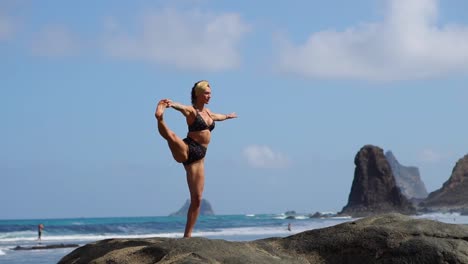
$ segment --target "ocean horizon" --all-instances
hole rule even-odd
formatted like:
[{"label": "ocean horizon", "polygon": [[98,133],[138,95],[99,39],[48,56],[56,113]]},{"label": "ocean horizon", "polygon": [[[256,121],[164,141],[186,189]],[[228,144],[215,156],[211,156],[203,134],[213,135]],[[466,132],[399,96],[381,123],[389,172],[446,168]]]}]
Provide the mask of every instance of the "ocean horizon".
[{"label": "ocean horizon", "polygon": [[[146,216],[144,217],[108,217],[86,218],[37,219],[0,220],[0,263],[17,264],[28,264],[37,263],[41,264],[56,263],[64,256],[76,248],[67,248],[32,250],[13,250],[16,246],[27,247],[63,244],[76,244],[80,246],[103,239],[118,238],[142,238],[157,237],[182,238],[185,225],[185,217],[177,216]],[[310,218],[309,214],[295,214],[294,219],[283,213],[273,214],[249,214],[200,216],[193,232],[193,237],[204,237],[212,239],[222,239],[230,241],[249,241],[271,237],[284,237],[308,230],[323,228],[355,220],[355,218],[343,217]],[[414,217],[431,219],[448,223],[463,224],[468,224],[468,216],[463,216],[457,213],[433,213]],[[45,227],[42,235],[42,240],[38,241],[37,225],[43,223]],[[288,230],[288,224],[291,224],[291,231]]]}]

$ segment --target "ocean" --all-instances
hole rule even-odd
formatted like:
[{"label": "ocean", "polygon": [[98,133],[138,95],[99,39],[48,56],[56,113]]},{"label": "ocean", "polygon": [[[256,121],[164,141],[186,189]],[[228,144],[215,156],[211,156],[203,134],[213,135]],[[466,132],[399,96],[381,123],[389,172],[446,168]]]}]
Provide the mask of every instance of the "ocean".
[{"label": "ocean", "polygon": [[[96,218],[46,219],[11,220],[0,220],[0,263],[11,264],[44,264],[57,263],[61,258],[76,248],[68,248],[37,250],[13,250],[16,246],[29,247],[41,245],[66,244],[77,244],[81,246],[94,241],[110,238],[130,238],[163,237],[178,238],[182,237],[185,225],[185,217],[155,216],[157,217],[120,217]],[[306,215],[296,214],[293,220],[282,214],[250,214],[248,215],[230,215],[200,216],[192,236],[229,240],[227,241],[248,241],[270,237],[284,237],[308,230],[332,226],[355,219],[344,217],[310,218]],[[431,219],[449,223],[462,224],[468,224],[468,216],[462,216],[458,214],[427,214],[419,217]],[[41,242],[37,240],[37,226],[39,223],[45,224]],[[291,224],[291,232],[286,228]]]}]

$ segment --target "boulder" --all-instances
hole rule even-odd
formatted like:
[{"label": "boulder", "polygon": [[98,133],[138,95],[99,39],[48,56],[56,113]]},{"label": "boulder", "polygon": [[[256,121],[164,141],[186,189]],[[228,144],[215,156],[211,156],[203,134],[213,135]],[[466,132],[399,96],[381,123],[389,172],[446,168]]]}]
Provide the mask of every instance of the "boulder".
[{"label": "boulder", "polygon": [[14,250],[38,250],[51,249],[66,248],[79,247],[79,245],[77,244],[66,244],[63,243],[59,244],[51,244],[45,245],[27,246],[19,246],[19,245],[11,249]]},{"label": "boulder", "polygon": [[336,213],[328,212],[324,212],[326,213],[318,212],[318,211],[313,214],[309,214],[309,218],[328,218],[337,216],[337,214]]},{"label": "boulder", "polygon": [[399,212],[405,214],[415,214],[416,210],[409,200],[401,193],[400,189],[396,186],[396,182],[389,164],[381,148],[371,145],[366,145],[356,154],[354,162],[356,166],[352,185],[347,204],[339,214],[342,215],[350,215],[356,217],[369,216],[369,215],[392,212]]},{"label": "boulder", "polygon": [[[206,199],[202,199],[200,213],[200,215],[214,215],[214,212],[211,205]],[[176,212],[170,214],[169,216],[186,216],[190,205],[190,199],[187,199],[184,205]]]},{"label": "boulder", "polygon": [[396,185],[400,188],[400,190],[405,197],[409,199],[420,199],[428,197],[428,193],[424,183],[421,179],[418,167],[410,166],[404,166],[400,164],[394,155],[391,151],[387,151],[385,154],[387,161],[388,161],[396,181]]},{"label": "boulder", "polygon": [[453,169],[450,178],[445,182],[441,188],[429,194],[427,198],[418,205],[421,207],[430,211],[456,211],[465,212],[468,208],[468,154],[458,160]]},{"label": "boulder", "polygon": [[188,263],[247,263],[270,264],[283,263],[291,264],[298,263],[339,264],[396,263],[429,264],[450,263],[455,264],[468,263],[468,227],[463,225],[447,224],[431,220],[416,219],[403,215],[394,213],[374,216],[326,228],[307,231],[283,238],[270,238],[246,242],[233,242],[203,238],[179,238],[111,239],[94,242],[78,248],[61,259],[58,264],[71,264],[92,263],[96,264],[119,263],[125,264],[134,263],[171,263],[175,264]]}]

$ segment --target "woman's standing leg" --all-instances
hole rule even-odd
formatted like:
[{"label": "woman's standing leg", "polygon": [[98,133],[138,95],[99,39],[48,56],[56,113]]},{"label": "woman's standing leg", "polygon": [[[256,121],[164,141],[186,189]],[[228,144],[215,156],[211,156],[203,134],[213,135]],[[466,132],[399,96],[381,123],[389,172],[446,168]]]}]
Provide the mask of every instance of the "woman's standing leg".
[{"label": "woman's standing leg", "polygon": [[185,166],[187,174],[187,181],[190,193],[190,197],[191,201],[187,216],[186,229],[185,227],[184,237],[191,237],[192,231],[194,227],[200,211],[205,178],[204,171],[204,159],[198,161],[191,164]]},{"label": "woman's standing leg", "polygon": [[158,126],[158,130],[161,136],[167,141],[172,154],[175,160],[180,163],[186,161],[188,158],[188,148],[187,144],[172,131],[168,127],[163,118],[164,111],[168,106],[167,100],[163,99],[158,104],[155,112],[155,116],[157,120]]}]

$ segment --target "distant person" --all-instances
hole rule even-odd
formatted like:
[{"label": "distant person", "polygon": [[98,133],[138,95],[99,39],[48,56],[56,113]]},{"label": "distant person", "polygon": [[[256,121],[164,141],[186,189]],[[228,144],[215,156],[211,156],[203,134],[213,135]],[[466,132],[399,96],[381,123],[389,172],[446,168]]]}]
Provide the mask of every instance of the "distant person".
[{"label": "distant person", "polygon": [[288,229],[288,231],[292,231],[291,227],[291,223],[288,223],[287,231]]},{"label": "distant person", "polygon": [[[173,102],[168,99],[160,100],[156,108],[155,115],[157,121],[159,133],[167,142],[173,157],[177,162],[182,163],[186,172],[187,181],[190,193],[190,206],[188,211],[184,237],[190,237],[200,211],[203,190],[205,178],[204,165],[204,159],[211,136],[211,132],[215,126],[215,121],[222,121],[238,117],[235,113],[225,114],[219,114],[211,112],[205,105],[208,104],[211,98],[211,88],[208,81],[203,80],[194,84],[191,91],[191,105],[189,106]],[[182,139],[172,132],[164,121],[163,114],[165,109],[171,107],[180,112],[185,116],[188,127],[188,133],[186,138]]]},{"label": "distant person", "polygon": [[38,225],[38,239],[40,242],[42,238],[42,234],[44,227],[44,226],[42,223]]}]

